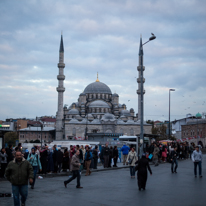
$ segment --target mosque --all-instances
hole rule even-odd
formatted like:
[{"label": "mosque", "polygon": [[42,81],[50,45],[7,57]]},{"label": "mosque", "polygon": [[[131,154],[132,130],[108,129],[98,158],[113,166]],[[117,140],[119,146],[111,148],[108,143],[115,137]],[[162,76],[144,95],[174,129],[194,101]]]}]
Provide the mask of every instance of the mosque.
[{"label": "mosque", "polygon": [[[111,89],[104,83],[100,81],[97,73],[97,78],[94,82],[89,84],[79,96],[78,100],[67,107],[66,104],[63,107],[63,95],[65,90],[63,81],[64,82],[65,77],[64,74],[64,54],[63,37],[61,36],[59,55],[59,61],[58,65],[59,71],[59,75],[57,76],[58,82],[57,93],[58,91],[58,110],[56,116],[56,140],[75,140],[73,139],[82,140],[101,140],[107,138],[117,138],[123,135],[134,136],[140,134],[140,121],[138,118],[138,114],[135,113],[133,108],[127,109],[127,105],[119,103],[119,95],[115,93],[112,93]],[[144,123],[144,133],[151,134],[151,125]],[[141,50],[139,54],[141,61],[143,57],[143,50],[141,56]],[[138,97],[139,95],[140,87],[137,91]],[[142,49],[142,47],[140,40],[140,45]],[[138,84],[139,82],[137,78]]]}]

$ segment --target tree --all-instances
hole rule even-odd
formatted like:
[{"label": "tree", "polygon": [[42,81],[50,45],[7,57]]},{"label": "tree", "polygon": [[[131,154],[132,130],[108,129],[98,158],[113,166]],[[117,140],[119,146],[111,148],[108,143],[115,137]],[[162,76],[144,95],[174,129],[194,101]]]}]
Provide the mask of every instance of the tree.
[{"label": "tree", "polygon": [[4,136],[5,143],[9,144],[7,145],[11,145],[15,146],[16,144],[16,140],[19,140],[17,132],[7,132]]}]

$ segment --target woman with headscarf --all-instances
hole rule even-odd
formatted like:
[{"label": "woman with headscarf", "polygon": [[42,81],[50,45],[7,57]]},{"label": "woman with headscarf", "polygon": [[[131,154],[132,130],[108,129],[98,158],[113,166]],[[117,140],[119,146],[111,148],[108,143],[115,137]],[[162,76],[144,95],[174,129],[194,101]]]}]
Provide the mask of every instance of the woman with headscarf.
[{"label": "woman with headscarf", "polygon": [[152,174],[151,168],[150,168],[148,159],[147,159],[145,154],[143,154],[141,159],[138,161],[138,165],[135,168],[135,170],[139,171],[138,172],[137,176],[139,191],[141,191],[141,189],[145,190],[147,179],[147,168],[149,171],[151,176]]}]

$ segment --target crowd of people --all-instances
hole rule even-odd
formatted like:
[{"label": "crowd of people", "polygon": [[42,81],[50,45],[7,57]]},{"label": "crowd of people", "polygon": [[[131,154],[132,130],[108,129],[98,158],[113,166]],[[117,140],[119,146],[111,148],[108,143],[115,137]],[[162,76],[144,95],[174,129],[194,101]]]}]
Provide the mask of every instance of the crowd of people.
[{"label": "crowd of people", "polygon": [[[92,174],[91,168],[96,169],[99,161],[104,168],[117,167],[117,161],[119,157],[119,151],[117,146],[111,147],[107,144],[101,146],[101,150],[99,150],[98,145],[94,147],[88,145],[84,146],[74,145],[70,145],[69,151],[68,148],[63,151],[55,145],[51,148],[46,145],[41,147],[35,146],[31,148],[31,151],[26,150],[23,154],[21,144],[13,149],[12,144],[7,148],[2,148],[0,152],[0,161],[1,165],[0,176],[2,178],[7,178],[12,184],[12,190],[14,201],[14,205],[20,206],[19,194],[21,194],[21,205],[24,206],[28,193],[28,180],[31,186],[31,189],[34,189],[36,177],[37,173],[42,174],[60,173],[62,171],[71,171],[72,175],[68,180],[64,181],[64,187],[77,177],[77,183],[76,188],[81,189],[82,188],[80,181],[81,173],[84,168],[86,171],[85,176],[88,176]],[[194,163],[194,174],[197,178],[197,167],[199,167],[199,177],[202,178],[202,153],[199,146],[195,146],[194,144],[183,143],[171,142],[166,145],[162,144],[157,141],[150,145],[147,145],[141,158],[138,159],[138,157],[134,147],[125,145],[120,149],[122,156],[121,158],[124,165],[129,165],[131,178],[135,178],[135,172],[138,171],[137,174],[138,184],[139,190],[145,190],[147,178],[147,169],[152,176],[152,171],[149,164],[149,161],[153,161],[156,167],[161,162],[167,162],[171,163],[171,173],[177,173],[178,164],[178,160],[191,158]]]}]

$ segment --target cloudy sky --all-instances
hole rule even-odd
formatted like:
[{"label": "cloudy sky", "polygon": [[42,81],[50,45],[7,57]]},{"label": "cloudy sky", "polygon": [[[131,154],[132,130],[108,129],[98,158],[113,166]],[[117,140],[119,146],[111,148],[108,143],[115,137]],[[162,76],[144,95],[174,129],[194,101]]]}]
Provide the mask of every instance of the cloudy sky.
[{"label": "cloudy sky", "polygon": [[206,1],[184,0],[147,0],[143,1],[135,0],[67,0],[47,0],[41,1],[34,0],[8,1],[0,1],[0,108],[0,119],[24,117],[30,118],[45,115],[56,115],[57,107],[57,95],[56,88],[58,84],[56,77],[58,73],[57,65],[61,31],[63,31],[65,58],[65,83],[64,104],[70,104],[77,101],[79,95],[88,84],[96,81],[96,73],[99,72],[99,80],[109,86],[113,92],[119,93],[121,103],[125,103],[128,109],[133,108],[137,112],[138,104],[136,91],[138,86],[136,80],[137,74],[139,43],[141,33],[145,43],[153,32],[157,36],[156,40],[150,42],[144,46],[145,86],[146,91],[144,109],[144,119],[167,120],[169,108],[169,88],[176,89],[171,94],[171,120],[183,118],[190,112],[193,116],[198,112],[206,112],[206,11]]}]

